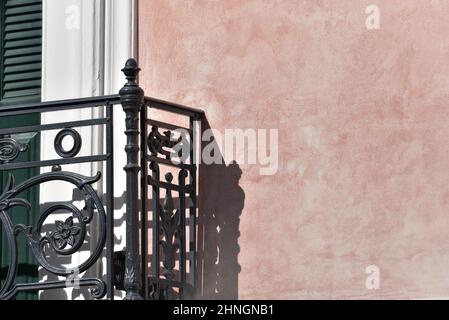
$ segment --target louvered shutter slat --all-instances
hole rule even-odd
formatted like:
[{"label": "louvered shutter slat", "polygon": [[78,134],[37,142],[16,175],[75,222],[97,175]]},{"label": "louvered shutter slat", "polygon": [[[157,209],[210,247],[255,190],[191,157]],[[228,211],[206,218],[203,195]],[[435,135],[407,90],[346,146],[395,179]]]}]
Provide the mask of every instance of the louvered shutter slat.
[{"label": "louvered shutter slat", "polygon": [[38,96],[40,93],[40,88],[36,88],[34,89],[15,90],[14,92],[9,91],[5,92],[4,97],[4,99],[14,99],[14,101],[19,101],[17,102],[24,101],[28,101],[29,96]]},{"label": "louvered shutter slat", "polygon": [[30,5],[40,5],[42,4],[42,0],[8,0],[6,4],[6,8],[17,7],[17,6]]},{"label": "louvered shutter slat", "polygon": [[41,30],[19,30],[21,31],[11,32],[6,32],[5,36],[4,38],[6,42],[8,41],[15,40],[33,38],[41,38]]},{"label": "louvered shutter slat", "polygon": [[41,72],[40,71],[37,71],[33,72],[24,72],[9,74],[5,74],[4,80],[7,82],[25,81],[31,79],[37,80],[40,80],[41,74]]},{"label": "louvered shutter slat", "polygon": [[17,48],[22,47],[26,47],[34,45],[41,45],[42,41],[41,42],[41,38],[35,38],[31,39],[22,40],[12,41],[8,41],[5,45],[5,49]]},{"label": "louvered shutter slat", "polygon": [[5,101],[16,101],[23,97],[24,101],[40,99],[41,83],[42,25],[42,0],[5,0],[3,8],[3,19],[1,28],[2,36],[2,58],[1,91],[1,99]]},{"label": "louvered shutter slat", "polygon": [[4,61],[4,65],[7,66],[12,65],[23,64],[31,62],[39,62],[41,61],[41,57],[36,55],[31,55],[27,56],[15,57],[9,58],[5,58]]},{"label": "louvered shutter slat", "polygon": [[34,14],[21,15],[7,16],[5,20],[6,24],[11,23],[23,22],[40,20],[42,16],[42,14],[40,13],[32,13]]},{"label": "louvered shutter slat", "polygon": [[12,24],[7,25],[5,29],[5,32],[11,32],[21,30],[27,30],[40,29],[42,26],[42,22],[40,21],[31,21],[29,22],[28,22]]},{"label": "louvered shutter slat", "polygon": [[7,16],[20,15],[32,13],[38,13],[42,12],[42,5],[38,4],[31,4],[26,3],[23,5],[16,6],[12,7],[8,7],[8,0],[6,0],[6,11],[5,13]]},{"label": "louvered shutter slat", "polygon": [[18,49],[10,50],[7,51],[4,56],[5,58],[9,57],[13,57],[20,56],[29,55],[40,54],[41,50],[42,52],[41,46],[36,46],[34,47],[26,47]]},{"label": "louvered shutter slat", "polygon": [[36,63],[32,63],[24,64],[19,65],[5,66],[4,71],[4,77],[5,77],[10,74],[21,73],[32,71],[38,71],[40,74],[41,66],[40,62]]}]

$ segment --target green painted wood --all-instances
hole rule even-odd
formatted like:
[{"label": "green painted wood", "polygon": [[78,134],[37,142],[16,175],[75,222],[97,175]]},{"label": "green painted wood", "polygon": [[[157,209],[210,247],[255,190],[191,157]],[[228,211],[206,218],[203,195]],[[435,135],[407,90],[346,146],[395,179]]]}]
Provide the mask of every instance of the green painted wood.
[{"label": "green painted wood", "polygon": [[42,39],[42,1],[30,0],[7,0],[0,2],[1,17],[0,26],[1,39],[0,44],[1,55],[0,68],[2,71],[0,81],[0,105],[22,102],[31,102],[34,98],[35,102],[40,100],[41,84]]},{"label": "green painted wood", "polygon": [[[2,0],[0,6],[0,108],[5,105],[40,101],[41,85],[42,21],[42,0]],[[38,281],[38,268],[23,236],[19,236],[19,268],[16,283],[26,283]],[[12,218],[14,224],[34,225],[39,212],[39,188],[32,188],[20,196],[32,203],[32,208],[29,212],[22,208],[13,208],[8,213]],[[40,123],[40,114],[32,114],[0,118],[0,128],[35,125]],[[39,173],[39,169],[33,168],[0,172],[0,193],[3,192],[9,173],[13,174],[17,184]],[[13,162],[22,162],[39,160],[40,154],[40,137],[37,133],[29,142],[29,148],[18,156]],[[8,254],[5,236],[0,227],[0,285],[4,280],[10,260]],[[37,299],[37,293],[21,293],[16,299]]]},{"label": "green painted wood", "polygon": [[[18,236],[19,246],[19,268],[18,272],[17,283],[26,283],[38,281],[38,267],[27,245],[23,236]],[[20,196],[29,201],[33,208],[29,212],[23,208],[18,207],[7,211],[12,219],[14,224],[34,225],[39,209],[39,192],[38,188],[28,190]],[[13,174],[16,182],[16,185],[32,176],[39,174],[39,169],[31,168],[33,169],[26,169],[14,170],[0,173],[0,193],[2,193],[7,181],[9,172]],[[29,143],[29,149],[25,152],[21,153],[15,162],[24,162],[39,159],[40,145],[40,138],[37,134]],[[1,120],[0,128],[10,127],[10,123],[16,126],[22,126],[39,123],[40,115],[28,115],[26,116],[21,116],[7,117],[8,123]],[[1,273],[1,280],[6,276],[7,268],[10,262],[10,258],[6,249],[7,245],[5,235],[2,234],[1,255],[0,259]],[[17,299],[37,299],[37,294],[20,294]]]}]

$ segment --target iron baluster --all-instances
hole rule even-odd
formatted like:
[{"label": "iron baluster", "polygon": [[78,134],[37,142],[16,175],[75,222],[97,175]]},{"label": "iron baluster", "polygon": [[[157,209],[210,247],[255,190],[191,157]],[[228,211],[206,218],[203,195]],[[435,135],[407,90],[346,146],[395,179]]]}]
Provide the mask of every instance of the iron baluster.
[{"label": "iron baluster", "polygon": [[127,142],[125,149],[127,156],[127,163],[124,169],[126,173],[126,249],[125,280],[126,300],[139,300],[143,299],[140,291],[142,287],[141,266],[139,248],[138,201],[138,183],[140,167],[138,162],[139,146],[139,113],[140,109],[143,104],[144,94],[143,90],[137,85],[136,79],[140,69],[134,59],[129,59],[122,70],[126,76],[128,81],[120,91],[119,93],[123,109],[126,115],[126,130]]}]

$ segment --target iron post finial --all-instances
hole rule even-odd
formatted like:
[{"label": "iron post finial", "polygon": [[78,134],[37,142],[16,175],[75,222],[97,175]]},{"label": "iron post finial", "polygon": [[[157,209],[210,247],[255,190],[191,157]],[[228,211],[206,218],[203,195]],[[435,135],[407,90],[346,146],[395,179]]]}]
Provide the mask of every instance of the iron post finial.
[{"label": "iron post finial", "polygon": [[121,71],[125,74],[126,78],[129,82],[136,82],[136,81],[138,74],[141,70],[138,66],[137,62],[135,59],[131,58],[127,60],[125,66]]}]

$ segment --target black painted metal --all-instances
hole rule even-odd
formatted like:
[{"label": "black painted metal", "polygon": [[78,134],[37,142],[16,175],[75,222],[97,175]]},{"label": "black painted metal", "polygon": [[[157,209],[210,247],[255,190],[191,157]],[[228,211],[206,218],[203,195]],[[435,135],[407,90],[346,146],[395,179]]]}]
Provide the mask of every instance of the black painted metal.
[{"label": "black painted metal", "polygon": [[[74,129],[70,128],[66,128],[57,133],[54,142],[54,147],[57,154],[63,158],[72,158],[76,156],[79,152],[81,148],[82,143],[82,139],[80,134]],[[62,143],[63,139],[68,136],[69,136],[73,138],[73,145],[71,149],[69,150],[65,150],[62,145]]]},{"label": "black painted metal", "polygon": [[[189,265],[189,269],[194,271],[189,273],[189,283],[194,287],[196,287],[197,275],[197,258],[196,254],[197,250],[196,243],[197,245],[197,228],[196,230],[197,222],[197,166],[193,164],[190,168],[190,177],[189,175],[191,189],[189,193],[191,201],[191,205],[189,209],[189,250],[190,254]],[[197,163],[196,158],[196,147],[193,141],[197,141],[197,137],[195,137],[195,121],[199,117],[190,117],[189,123],[189,127],[191,131],[190,158],[192,164]]]},{"label": "black painted metal", "polygon": [[[90,270],[89,277],[83,277],[77,281],[79,285],[91,288],[91,297],[114,299],[114,290],[126,290],[126,299],[183,299],[192,297],[196,276],[197,165],[193,161],[195,151],[195,122],[201,119],[203,111],[144,96],[143,90],[135,83],[139,69],[135,60],[129,59],[123,70],[128,81],[118,95],[9,106],[1,106],[0,111],[0,122],[6,116],[88,108],[101,108],[106,116],[93,119],[61,122],[4,129],[0,129],[0,171],[34,168],[51,168],[50,172],[41,173],[15,186],[13,174],[0,197],[0,226],[4,229],[8,243],[10,262],[6,278],[0,285],[0,300],[13,299],[21,292],[32,292],[70,287],[69,279],[78,273]],[[113,126],[114,108],[120,103],[126,115],[126,147],[127,163],[124,169],[126,173],[126,250],[114,253],[114,133]],[[36,225],[15,225],[8,212],[12,207],[20,206],[29,211],[30,205],[22,197],[22,193],[47,183],[57,181],[73,184],[79,195],[73,196],[73,201],[84,200],[85,208],[81,209],[69,202],[42,204]],[[20,162],[18,155],[29,146],[14,138],[16,134],[39,133],[49,130],[59,130],[53,143],[53,148],[58,157],[36,161]],[[37,283],[16,283],[19,252],[17,243],[19,236],[25,238],[29,249],[39,265],[50,274],[66,277],[66,280],[48,281]],[[106,134],[104,152],[86,155],[82,151],[82,141],[79,128],[94,126],[103,127]],[[65,268],[48,260],[48,254],[53,253],[60,257],[70,256],[82,250],[85,243],[91,243],[90,256],[76,267]],[[104,171],[90,177],[66,170],[66,165],[91,162],[104,163]],[[152,118],[153,109],[186,117],[188,125],[162,122]],[[185,157],[179,152],[174,152],[174,147],[180,143],[187,143],[173,133],[182,129],[188,136],[188,161],[174,162],[173,157]],[[106,275],[91,276],[95,265],[102,257],[106,258]],[[63,212],[70,216],[53,224],[45,223],[48,217]],[[68,135],[73,141],[73,146],[68,150],[64,150],[62,142]],[[104,180],[106,188],[105,192],[98,189]],[[150,227],[152,244],[148,244]]]},{"label": "black painted metal", "polygon": [[176,114],[192,117],[196,120],[200,120],[204,115],[204,110],[188,107],[174,103],[165,101],[150,97],[145,97],[144,99],[145,103],[148,107],[165,111]]},{"label": "black painted metal", "polygon": [[126,295],[125,299],[130,300],[139,300],[143,299],[140,291],[142,287],[140,254],[139,249],[139,242],[138,203],[138,178],[140,167],[138,162],[139,146],[139,113],[143,104],[144,94],[142,89],[137,85],[136,81],[137,75],[140,70],[135,59],[129,59],[122,70],[125,74],[128,81],[123,88],[119,92],[121,103],[126,114],[126,130],[127,142],[125,149],[127,156],[127,163],[124,169],[126,173],[126,256],[125,285]]},{"label": "black painted metal", "polygon": [[24,152],[28,149],[28,145],[19,142],[15,139],[8,137],[2,137],[4,138],[0,138],[0,163],[6,163],[10,162],[14,160],[18,157],[20,152]]},{"label": "black painted metal", "polygon": [[125,269],[125,259],[126,261],[125,251],[117,251],[113,253],[112,258],[113,263],[112,264],[112,282],[111,289],[114,285],[114,287],[119,290],[125,291],[124,281]]},{"label": "black painted metal", "polygon": [[[142,266],[142,286],[143,286],[141,294],[144,299],[147,300],[149,291],[148,284],[148,246],[148,190],[147,183],[146,179],[142,178],[140,179],[141,201],[140,213],[141,229],[141,239],[140,239]],[[147,119],[147,111],[145,107],[142,107],[140,120],[140,124],[141,136],[147,137],[147,127],[146,123]],[[148,167],[145,160],[145,152],[140,152],[140,161],[142,173],[142,177],[148,177]],[[146,139],[140,139],[140,147],[142,151],[146,149]]]},{"label": "black painted metal", "polygon": [[[48,289],[49,284],[43,283],[20,285],[14,284],[14,280],[17,273],[18,261],[17,236],[21,233],[26,237],[28,245],[39,265],[52,274],[63,276],[71,276],[76,271],[82,273],[91,267],[101,255],[106,237],[105,223],[106,219],[105,210],[97,194],[91,185],[101,179],[100,173],[93,177],[87,177],[75,173],[60,171],[40,174],[27,180],[15,187],[12,174],[4,191],[0,198],[0,217],[9,242],[10,264],[5,282],[0,290],[0,299],[7,299],[14,298],[20,291],[32,291]],[[46,182],[59,180],[69,182],[75,186],[84,194],[86,199],[92,200],[100,218],[100,226],[97,243],[89,258],[79,265],[69,269],[54,265],[47,259],[44,249],[48,245],[61,256],[71,255],[79,250],[86,239],[86,226],[92,221],[93,217],[88,211],[83,212],[74,206],[60,203],[48,207],[40,216],[35,226],[13,225],[12,220],[8,214],[8,210],[14,206],[31,207],[27,201],[19,197],[21,193],[32,187]],[[64,210],[73,214],[65,221],[56,221],[55,230],[48,235],[42,236],[42,228],[47,217],[58,210]],[[96,282],[91,292],[93,297],[100,298],[104,296],[106,284],[100,279],[90,279]],[[62,285],[67,281],[54,282],[50,287],[57,284]],[[73,226],[73,218],[77,218],[78,226]],[[85,285],[93,285],[93,281],[87,281]],[[71,248],[66,248],[68,244]]]},{"label": "black painted metal", "polygon": [[107,287],[107,299],[114,299],[114,261],[113,257],[114,253],[114,156],[114,136],[113,131],[114,105],[107,101],[106,106],[106,116],[108,120],[106,130],[106,152],[109,156],[109,160],[106,164],[107,183],[106,188],[106,196],[107,202],[106,204],[107,210],[106,231],[107,229],[106,246],[106,255],[108,263],[106,267]]},{"label": "black painted metal", "polygon": [[[195,122],[201,119],[204,112],[190,108],[179,110],[181,106],[173,104],[168,104],[161,107],[160,101],[152,99],[145,99],[145,105],[149,111],[153,108],[187,117],[189,126],[161,122],[153,119],[148,119],[146,123],[150,128],[148,135],[142,134],[140,139],[146,139],[148,147],[143,150],[145,162],[141,166],[150,168],[151,172],[147,180],[152,189],[152,226],[153,230],[152,265],[149,281],[150,293],[150,299],[185,299],[193,297],[196,274],[196,267],[195,256],[197,243],[196,236],[196,227],[197,207],[196,200],[197,166],[194,160],[195,152]],[[183,148],[189,154],[183,155],[175,145],[188,142],[187,148]],[[162,167],[169,172],[164,175],[165,181],[161,180],[160,172]],[[177,194],[177,202],[173,197],[173,192]],[[145,108],[141,114],[148,113]],[[177,182],[173,181],[176,173]],[[165,198],[161,198],[161,190]],[[181,139],[183,134],[185,139]]]}]

